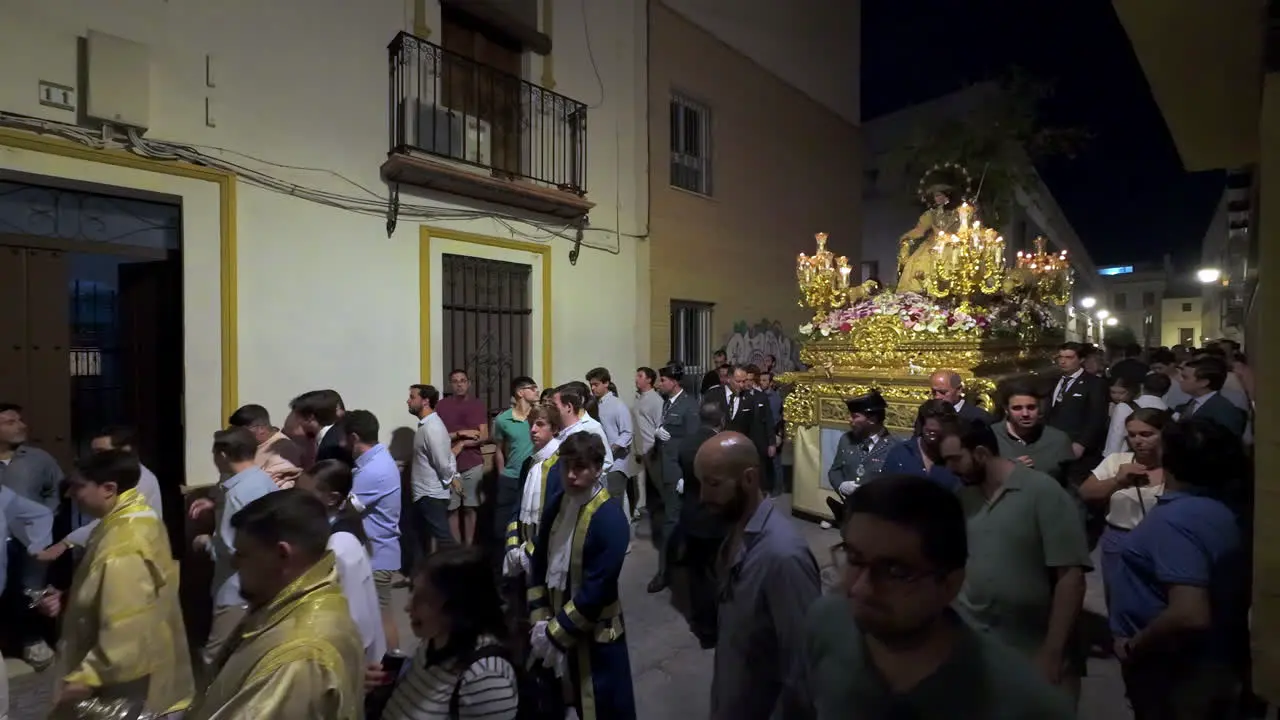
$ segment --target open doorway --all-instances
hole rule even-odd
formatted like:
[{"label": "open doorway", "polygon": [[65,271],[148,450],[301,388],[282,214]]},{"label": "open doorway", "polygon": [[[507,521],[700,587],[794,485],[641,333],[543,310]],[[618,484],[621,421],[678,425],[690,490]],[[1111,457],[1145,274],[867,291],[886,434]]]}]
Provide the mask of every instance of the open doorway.
[{"label": "open doorway", "polygon": [[86,453],[93,435],[109,424],[136,427],[140,457],[159,479],[166,499],[166,517],[180,517],[184,461],[182,402],[184,357],[182,314],[181,206],[178,198],[40,177],[0,176],[0,339],[0,398],[23,405],[34,442],[54,455],[65,469]]}]

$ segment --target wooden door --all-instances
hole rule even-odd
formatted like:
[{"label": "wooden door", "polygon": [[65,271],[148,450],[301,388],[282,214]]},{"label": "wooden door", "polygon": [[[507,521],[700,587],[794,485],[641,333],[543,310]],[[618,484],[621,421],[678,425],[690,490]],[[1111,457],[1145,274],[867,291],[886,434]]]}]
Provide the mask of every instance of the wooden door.
[{"label": "wooden door", "polygon": [[27,333],[27,291],[25,250],[18,247],[0,246],[0,402],[11,402],[25,407],[30,404],[28,376]]},{"label": "wooden door", "polygon": [[[177,259],[146,262],[123,263],[118,266],[118,341],[123,408],[122,413],[137,429],[140,457],[156,473],[167,499],[177,501],[184,471],[184,439],[182,409],[183,380],[181,263]],[[166,505],[165,514],[169,518],[171,508]],[[172,510],[180,513],[176,503]]]},{"label": "wooden door", "polygon": [[521,174],[520,152],[523,110],[522,91],[523,54],[518,42],[508,38],[451,5],[442,7],[441,46],[445,50],[441,90],[443,104],[454,111],[486,121],[490,127],[490,167],[512,176]]}]

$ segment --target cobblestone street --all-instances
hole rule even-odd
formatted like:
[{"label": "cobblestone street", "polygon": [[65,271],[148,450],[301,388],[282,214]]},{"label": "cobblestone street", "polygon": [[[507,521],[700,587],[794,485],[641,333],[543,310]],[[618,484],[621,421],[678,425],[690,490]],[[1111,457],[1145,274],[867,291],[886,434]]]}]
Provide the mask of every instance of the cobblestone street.
[{"label": "cobblestone street", "polygon": [[[622,587],[639,720],[694,720],[708,717],[713,651],[701,649],[678,611],[670,604],[671,592],[648,595],[645,586],[656,570],[657,555],[643,535],[637,539],[624,567]],[[1118,665],[1111,659],[1090,659],[1089,675],[1083,682],[1079,717],[1091,720],[1128,720],[1132,717],[1126,706]],[[53,673],[32,674],[26,665],[16,660],[7,661],[12,679],[11,720],[42,720],[46,715]],[[836,533],[805,521],[795,520],[823,567],[824,584],[829,586],[835,577],[828,549],[837,539]],[[1089,574],[1089,590],[1085,605],[1087,611],[1100,615],[1104,611],[1099,573]],[[402,614],[401,637],[413,638]],[[398,590],[397,607],[404,606],[405,591]]]}]

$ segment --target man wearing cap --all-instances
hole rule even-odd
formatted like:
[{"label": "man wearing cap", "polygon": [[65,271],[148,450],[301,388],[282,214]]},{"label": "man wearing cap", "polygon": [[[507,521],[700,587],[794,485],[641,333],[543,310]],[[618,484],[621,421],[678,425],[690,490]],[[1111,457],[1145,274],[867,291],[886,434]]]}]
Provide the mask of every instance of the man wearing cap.
[{"label": "man wearing cap", "polygon": [[862,483],[880,473],[884,461],[889,451],[898,442],[884,427],[887,404],[878,390],[872,390],[867,394],[846,400],[850,416],[850,430],[841,437],[828,476],[830,486],[837,491],[841,499],[827,498],[828,507],[832,510],[835,523],[839,524],[843,518],[844,500]]}]

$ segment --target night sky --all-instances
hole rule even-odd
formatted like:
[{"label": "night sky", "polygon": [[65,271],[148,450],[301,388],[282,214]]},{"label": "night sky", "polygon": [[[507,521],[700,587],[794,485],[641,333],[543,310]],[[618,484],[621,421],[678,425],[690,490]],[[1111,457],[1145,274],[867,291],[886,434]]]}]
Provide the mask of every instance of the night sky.
[{"label": "night sky", "polygon": [[1127,38],[1108,0],[934,0],[909,4],[898,0],[863,0],[862,108],[864,121],[962,88],[971,83],[1000,78],[1014,65],[1036,78],[1054,82],[1055,96],[1043,105],[1045,124],[1087,129],[1094,136],[1074,159],[1049,159],[1038,167],[1044,179],[1097,265],[1117,264],[1152,259],[1169,252],[1180,269],[1192,269],[1199,259],[1199,247],[1224,185],[1220,172],[1186,173]]}]

